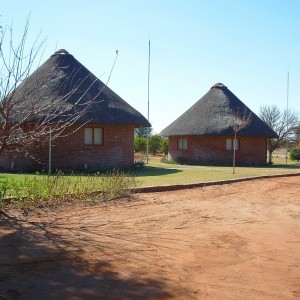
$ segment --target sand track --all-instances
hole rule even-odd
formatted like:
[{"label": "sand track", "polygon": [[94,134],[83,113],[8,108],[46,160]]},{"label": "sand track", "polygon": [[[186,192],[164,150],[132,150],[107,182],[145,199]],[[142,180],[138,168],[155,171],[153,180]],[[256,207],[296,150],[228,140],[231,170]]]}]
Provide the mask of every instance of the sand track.
[{"label": "sand track", "polygon": [[300,298],[300,176],[295,177],[267,179],[169,192],[141,194],[129,199],[104,206],[86,206],[78,205],[63,207],[53,210],[38,210],[25,217],[15,210],[10,210],[1,215],[0,224],[0,294],[9,299],[295,299]]}]

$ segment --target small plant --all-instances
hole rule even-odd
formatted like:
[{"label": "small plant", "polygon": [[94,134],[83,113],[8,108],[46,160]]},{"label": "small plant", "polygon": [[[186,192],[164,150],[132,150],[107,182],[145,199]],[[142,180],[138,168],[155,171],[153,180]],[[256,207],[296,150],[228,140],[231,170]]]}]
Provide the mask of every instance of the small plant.
[{"label": "small plant", "polygon": [[4,198],[6,196],[8,188],[8,180],[5,180],[0,186],[0,199]]},{"label": "small plant", "polygon": [[168,163],[168,157],[165,155],[163,155],[160,160],[161,163]]},{"label": "small plant", "polygon": [[95,201],[108,200],[123,197],[129,195],[130,189],[138,186],[139,184],[134,176],[126,174],[119,170],[115,169],[106,173],[97,173],[91,176],[74,176],[76,175],[66,176],[62,171],[54,175],[37,175],[33,177],[25,177],[21,182],[10,178],[0,184],[0,211],[8,204],[16,204],[21,207],[26,207],[40,205],[51,202],[82,201]]},{"label": "small plant", "polygon": [[112,171],[109,171],[105,174],[100,175],[99,188],[97,190],[102,196],[104,200],[106,200],[118,198],[126,196],[128,196],[130,192],[129,193],[129,188],[133,188],[138,186],[138,182],[136,180],[134,176],[128,176],[123,172],[117,169],[113,169]]},{"label": "small plant", "polygon": [[300,148],[293,148],[292,150],[291,148],[290,155],[290,159],[294,161],[299,161],[300,159]]}]

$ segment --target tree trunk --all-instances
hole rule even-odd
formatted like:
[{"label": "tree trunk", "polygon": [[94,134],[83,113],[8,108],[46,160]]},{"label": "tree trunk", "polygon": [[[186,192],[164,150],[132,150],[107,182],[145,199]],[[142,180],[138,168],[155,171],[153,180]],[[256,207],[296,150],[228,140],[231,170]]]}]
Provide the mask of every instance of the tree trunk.
[{"label": "tree trunk", "polygon": [[272,155],[273,151],[269,149],[268,152],[268,164],[272,164]]},{"label": "tree trunk", "polygon": [[237,134],[235,131],[235,134],[233,142],[233,174],[235,174],[236,157],[236,140]]}]

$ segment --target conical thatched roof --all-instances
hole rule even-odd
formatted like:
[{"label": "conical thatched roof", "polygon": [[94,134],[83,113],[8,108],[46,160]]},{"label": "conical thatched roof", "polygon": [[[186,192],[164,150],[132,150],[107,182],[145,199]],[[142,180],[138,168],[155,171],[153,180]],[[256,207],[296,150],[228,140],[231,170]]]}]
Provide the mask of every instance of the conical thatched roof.
[{"label": "conical thatched roof", "polygon": [[[133,125],[136,127],[151,127],[151,125],[144,116],[132,107],[125,101],[108,87],[70,54],[66,50],[62,49],[57,51],[43,64],[25,80],[15,91],[13,97],[23,97],[28,102],[23,105],[23,114],[28,106],[32,105],[32,97],[38,98],[41,105],[56,99],[66,99],[67,104],[58,104],[61,105],[68,105],[80,102],[76,109],[84,108],[86,102],[92,102],[92,104],[84,114],[75,122],[78,124],[90,123],[103,124]],[[16,114],[21,118],[22,111],[20,111]],[[26,94],[31,96],[24,97]]]},{"label": "conical thatched roof", "polygon": [[250,121],[249,125],[239,131],[239,136],[250,136],[277,137],[277,134],[256,115],[223,84],[217,83],[199,100],[159,134],[163,136],[175,136],[198,135],[227,136],[233,136],[234,132],[231,125],[233,116],[239,116],[239,118],[250,115]]}]

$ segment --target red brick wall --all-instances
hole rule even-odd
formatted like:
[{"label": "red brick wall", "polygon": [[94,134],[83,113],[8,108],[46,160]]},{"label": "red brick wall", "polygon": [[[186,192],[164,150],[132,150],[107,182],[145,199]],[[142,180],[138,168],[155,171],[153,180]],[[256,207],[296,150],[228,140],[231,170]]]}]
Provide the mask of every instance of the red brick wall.
[{"label": "red brick wall", "polygon": [[[169,137],[169,159],[179,160],[181,159],[187,162],[201,164],[201,163],[222,164],[229,165],[227,164],[232,164],[233,155],[233,151],[226,150],[226,138],[231,138],[233,137],[203,136],[185,136],[181,137]],[[262,137],[238,137],[239,141],[239,149],[236,153],[236,165],[262,165],[266,163],[266,138]],[[177,143],[178,138],[187,138],[187,150],[178,150]]]},{"label": "red brick wall", "polygon": [[[118,125],[109,126],[89,125],[85,127],[103,127],[103,145],[84,145],[84,128],[79,129],[78,131],[66,137],[57,139],[53,141],[52,152],[52,170],[55,171],[57,169],[67,171],[94,171],[116,167],[119,168],[129,168],[134,162],[134,126],[128,125],[124,126]],[[10,168],[11,161],[14,160],[14,168],[23,171],[48,171],[48,145],[39,147],[38,156],[38,161],[12,154],[8,156],[0,155],[0,166],[4,169]],[[69,128],[70,133],[74,128]]]}]

